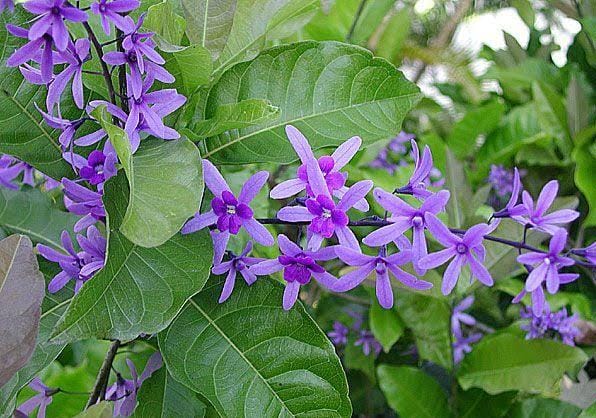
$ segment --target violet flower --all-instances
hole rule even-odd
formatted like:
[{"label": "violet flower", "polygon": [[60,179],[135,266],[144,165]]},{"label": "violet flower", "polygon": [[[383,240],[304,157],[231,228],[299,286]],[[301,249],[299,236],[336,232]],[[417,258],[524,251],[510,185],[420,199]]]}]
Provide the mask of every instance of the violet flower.
[{"label": "violet flower", "polygon": [[596,266],[596,241],[590,245],[584,248],[582,248],[572,249],[570,252],[584,258],[591,264]]},{"label": "violet flower", "polygon": [[519,170],[515,167],[514,169],[512,182],[511,187],[510,197],[507,203],[504,208],[496,212],[492,216],[495,218],[501,218],[515,216],[520,216],[526,214],[526,208],[522,205],[518,205],[519,195],[522,189],[521,180]]},{"label": "violet flower", "polygon": [[[345,185],[347,174],[339,171],[342,168],[349,162],[360,148],[362,141],[359,137],[353,137],[342,144],[333,152],[331,156],[322,156],[317,160],[308,142],[299,130],[291,125],[286,125],[286,132],[288,139],[302,162],[297,171],[297,178],[284,181],[273,188],[270,193],[271,199],[284,199],[295,195],[305,190],[307,197],[316,197],[309,182],[309,177],[307,167],[308,164],[317,165],[324,178],[330,194],[341,199],[348,189]],[[369,206],[365,199],[361,199],[353,206],[358,210],[365,212],[369,210]]]},{"label": "violet flower", "polygon": [[219,303],[222,303],[230,297],[234,288],[236,277],[239,272],[245,281],[250,287],[257,279],[256,275],[247,268],[265,259],[247,256],[252,251],[253,245],[251,241],[249,241],[240,255],[234,255],[233,253],[230,260],[214,265],[212,269],[212,273],[218,275],[228,273],[219,299]]},{"label": "violet flower", "polygon": [[393,292],[389,277],[389,270],[395,278],[406,286],[416,290],[425,290],[430,289],[433,285],[429,282],[421,280],[399,268],[399,266],[403,265],[411,261],[412,254],[411,251],[403,251],[387,256],[385,248],[381,249],[378,256],[373,256],[365,255],[348,247],[338,246],[335,250],[337,256],[345,263],[350,266],[359,267],[339,278],[332,290],[340,292],[348,291],[354,288],[364,281],[374,270],[376,274],[376,295],[380,305],[386,309],[390,309],[393,305]]},{"label": "violet flower", "polygon": [[117,174],[117,170],[116,165],[117,161],[117,157],[115,153],[107,153],[97,150],[93,150],[87,158],[71,152],[63,153],[63,158],[76,168],[81,178],[88,181],[90,184],[98,186],[98,190],[101,190],[104,182]]},{"label": "violet flower", "polygon": [[37,418],[45,418],[47,406],[51,404],[53,400],[52,396],[59,391],[57,388],[50,388],[43,384],[40,378],[36,377],[29,383],[29,387],[38,393],[20,405],[15,411],[14,416],[20,418],[27,418],[37,407],[38,409]]},{"label": "violet flower", "polygon": [[364,244],[375,247],[384,245],[403,235],[408,229],[412,228],[413,233],[412,248],[412,257],[413,265],[417,274],[424,274],[425,270],[419,266],[418,261],[427,255],[427,245],[425,236],[426,220],[426,216],[428,213],[435,215],[443,211],[450,197],[449,191],[443,190],[429,197],[421,204],[420,208],[415,208],[409,205],[398,197],[379,188],[375,188],[373,195],[379,204],[392,215],[386,219],[392,224],[380,228],[374,231],[363,239]]},{"label": "violet flower", "polygon": [[466,353],[469,353],[473,350],[471,345],[477,342],[483,337],[483,333],[473,333],[467,336],[455,336],[455,340],[452,347],[453,349],[453,359],[455,364],[460,363],[463,359]]},{"label": "violet flower", "polygon": [[431,195],[433,193],[427,190],[427,179],[433,168],[433,161],[430,149],[427,144],[424,148],[422,158],[420,158],[420,153],[416,141],[412,139],[411,142],[413,155],[415,166],[414,171],[406,186],[395,190],[399,193],[404,194],[410,194],[417,198],[422,200]]},{"label": "violet flower", "polygon": [[346,212],[365,196],[373,186],[373,182],[369,180],[360,181],[349,188],[337,205],[333,202],[321,170],[315,160],[311,159],[307,166],[309,173],[309,184],[317,198],[309,198],[306,202],[306,207],[300,206],[285,207],[280,210],[277,215],[280,220],[291,222],[310,222],[308,229],[310,235],[307,246],[308,251],[315,251],[320,247],[324,239],[336,235],[341,245],[359,250],[359,244],[354,234],[348,226],[349,220]]},{"label": "violet flower", "polygon": [[74,225],[74,231],[78,232],[99,221],[105,220],[106,214],[102,199],[102,193],[93,191],[82,186],[68,179],[65,178],[61,180],[64,188],[64,202],[67,210],[75,214],[84,216]]},{"label": "violet flower", "polygon": [[51,81],[53,76],[54,56],[52,49],[52,46],[54,42],[52,38],[48,33],[38,38],[31,40],[17,50],[7,59],[6,64],[9,67],[17,67],[31,60],[35,61],[39,60],[40,64],[40,82],[47,83]]},{"label": "violet flower", "polygon": [[296,244],[291,241],[282,233],[278,237],[279,248],[282,254],[275,259],[267,260],[261,262],[250,267],[249,271],[256,275],[269,275],[283,270],[283,277],[286,283],[283,299],[283,309],[288,310],[294,305],[298,297],[300,286],[309,283],[312,277],[318,282],[328,288],[332,289],[337,279],[315,262],[330,260],[336,257],[334,247],[327,247],[314,251],[305,251]]},{"label": "violet flower", "polygon": [[468,314],[464,312],[466,310],[470,308],[474,302],[474,296],[470,295],[462,300],[455,306],[452,312],[451,319],[451,330],[454,335],[459,336],[463,335],[461,324],[464,324],[471,327],[476,324],[475,318]]},{"label": "violet flower", "polygon": [[371,331],[367,330],[361,330],[359,338],[355,341],[354,346],[361,346],[363,352],[365,356],[369,356],[372,352],[375,357],[378,356],[382,349],[381,345],[376,339]]},{"label": "violet flower", "polygon": [[90,279],[104,266],[106,251],[106,240],[94,226],[90,226],[87,230],[87,236],[77,235],[76,238],[78,243],[82,250],[78,252],[74,249],[69,232],[63,231],[61,237],[62,245],[67,254],[60,252],[42,244],[37,245],[38,252],[45,258],[50,261],[58,263],[62,271],[53,278],[48,285],[48,292],[55,293],[62,289],[69,281],[75,280],[75,293],[77,293],[85,282]]},{"label": "violet flower", "polygon": [[531,308],[521,309],[520,314],[521,318],[528,320],[527,323],[521,325],[521,329],[527,331],[526,339],[530,339],[543,338],[547,336],[552,336],[555,340],[560,339],[563,343],[571,346],[575,346],[575,338],[580,335],[580,330],[574,326],[578,319],[577,313],[569,317],[566,308],[562,308],[559,312],[551,312],[547,304],[542,314],[536,315]]},{"label": "violet flower", "polygon": [[[52,128],[62,130],[58,140],[61,145],[63,150],[70,148],[72,142],[77,129],[84,123],[85,119],[83,118],[71,121],[57,116],[53,116],[50,114],[43,111],[36,105],[37,110],[42,116],[45,122]],[[90,136],[86,134],[85,138],[80,138],[81,140]],[[76,144],[78,140],[74,142]]]},{"label": "violet flower", "polygon": [[[225,248],[231,234],[236,235],[243,226],[253,239],[261,245],[270,246],[274,244],[274,239],[270,232],[254,218],[252,210],[249,205],[266,183],[269,173],[262,171],[251,176],[242,187],[237,199],[231,191],[230,188],[216,167],[209,160],[203,160],[203,177],[207,186],[214,196],[211,202],[211,210],[202,214],[198,212],[182,227],[182,234],[188,234],[215,224],[220,232],[212,235],[214,242],[214,247]],[[218,264],[221,259],[214,258],[214,263]],[[216,253],[223,255],[223,251],[216,251]]]},{"label": "violet flower", "polygon": [[14,0],[0,0],[0,13],[1,13],[6,9],[13,13],[14,9]]},{"label": "violet flower", "polygon": [[68,82],[72,79],[72,84],[71,89],[75,104],[82,109],[84,105],[83,100],[83,86],[82,79],[83,63],[90,59],[89,51],[90,45],[89,39],[77,39],[74,44],[70,43],[66,49],[61,55],[67,64],[63,71],[54,77],[54,80],[50,83],[46,100],[47,110],[51,113],[54,106],[60,102],[61,95],[65,89]]},{"label": "violet flower", "polygon": [[426,217],[427,228],[437,241],[447,248],[428,255],[419,260],[420,267],[427,270],[435,268],[452,259],[444,274],[441,289],[444,295],[450,294],[456,284],[463,266],[468,264],[473,277],[477,278],[480,282],[487,286],[492,286],[493,280],[490,274],[484,265],[485,249],[482,243],[485,235],[489,234],[499,225],[496,221],[492,225],[478,224],[472,227],[461,237],[452,233],[435,215],[428,213]]},{"label": "violet flower", "polygon": [[342,323],[338,321],[334,321],[333,326],[333,330],[328,332],[327,334],[330,339],[335,346],[343,346],[347,344],[348,338],[349,328]]},{"label": "violet flower", "polygon": [[47,34],[51,34],[54,43],[59,51],[64,51],[67,47],[69,39],[69,34],[64,19],[74,22],[83,22],[87,21],[88,17],[86,13],[70,5],[67,0],[29,0],[23,4],[23,8],[34,14],[39,15],[34,24],[30,27],[28,36],[30,40],[35,40],[40,38]]},{"label": "violet flower", "polygon": [[130,359],[125,359],[133,379],[124,379],[119,373],[117,376],[117,381],[106,390],[105,399],[114,402],[114,408],[113,413],[114,417],[121,416],[130,417],[135,409],[137,402],[137,393],[143,382],[150,377],[153,373],[161,368],[163,364],[162,356],[159,352],[155,352],[147,361],[145,368],[139,377],[135,365]]},{"label": "violet flower", "polygon": [[23,174],[22,183],[31,186],[35,186],[34,173],[34,169],[29,164],[22,162],[15,158],[4,153],[0,158],[0,185],[13,190],[18,190],[20,185],[13,183],[20,174]]},{"label": "violet flower", "polygon": [[555,179],[546,184],[540,193],[535,206],[533,199],[527,191],[522,192],[522,202],[526,212],[522,215],[516,215],[511,217],[522,224],[552,235],[562,228],[556,225],[568,223],[576,219],[580,215],[577,211],[566,209],[559,210],[546,215],[545,214],[555,199],[558,191],[558,183]]},{"label": "violet flower", "polygon": [[124,16],[120,14],[132,11],[136,9],[140,6],[140,2],[136,0],[99,0],[91,4],[90,9],[93,13],[100,16],[102,27],[106,35],[110,35],[111,32],[110,21],[119,29],[124,31],[129,27]]},{"label": "violet flower", "polygon": [[[517,257],[517,261],[523,264],[533,266],[532,270],[529,274],[525,286],[525,291],[532,292],[545,282],[548,292],[552,294],[556,293],[559,289],[560,283],[560,277],[559,269],[568,266],[575,264],[574,259],[559,255],[564,248],[567,241],[567,232],[563,229],[557,229],[551,239],[549,245],[549,249],[547,253],[535,252],[528,252]],[[578,278],[579,274],[569,274],[563,279],[567,283]]]}]

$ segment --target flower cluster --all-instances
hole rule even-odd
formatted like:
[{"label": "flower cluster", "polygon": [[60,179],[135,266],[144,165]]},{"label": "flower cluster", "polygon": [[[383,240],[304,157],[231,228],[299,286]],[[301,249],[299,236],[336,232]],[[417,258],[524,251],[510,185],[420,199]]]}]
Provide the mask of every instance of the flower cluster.
[{"label": "flower cluster", "polygon": [[9,189],[15,190],[19,189],[21,185],[27,185],[33,187],[38,186],[37,177],[41,178],[40,186],[42,184],[47,191],[53,189],[59,186],[59,183],[52,179],[40,173],[37,173],[33,167],[26,163],[6,154],[0,155],[0,185]]},{"label": "flower cluster", "polygon": [[363,327],[363,317],[361,313],[350,310],[346,311],[353,320],[349,327],[340,321],[334,321],[332,330],[327,333],[328,336],[334,345],[338,348],[346,347],[349,341],[351,332],[354,334],[354,346],[361,347],[362,351],[365,356],[373,355],[374,357],[378,356],[382,349],[381,345],[376,339],[371,331]]},{"label": "flower cluster", "polygon": [[566,307],[557,312],[551,312],[548,306],[538,315],[530,308],[522,309],[520,313],[521,318],[526,320],[526,323],[522,324],[521,328],[527,332],[526,339],[545,338],[549,338],[559,340],[568,345],[575,346],[575,339],[580,333],[579,329],[574,326],[578,318],[577,313],[569,316]]},{"label": "flower cluster", "polygon": [[470,353],[472,349],[471,345],[477,342],[482,338],[483,334],[472,328],[476,325],[476,319],[464,311],[470,308],[474,302],[474,296],[468,296],[455,306],[452,312],[451,321],[451,330],[453,337],[453,341],[452,345],[453,349],[453,358],[455,365],[462,361],[466,353]]}]

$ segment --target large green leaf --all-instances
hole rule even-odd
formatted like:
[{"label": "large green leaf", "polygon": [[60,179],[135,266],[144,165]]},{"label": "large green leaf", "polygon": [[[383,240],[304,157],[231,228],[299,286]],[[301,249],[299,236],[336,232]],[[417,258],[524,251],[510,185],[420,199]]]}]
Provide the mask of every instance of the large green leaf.
[{"label": "large green leaf", "polygon": [[[360,4],[360,0],[343,0],[323,3],[321,8],[304,28],[304,36],[308,39],[320,41],[345,41],[351,27]],[[373,5],[378,2],[372,2]]]},{"label": "large green leaf", "polygon": [[198,395],[187,387],[173,379],[164,366],[143,383],[139,391],[138,396],[139,405],[136,408],[133,416],[140,418],[165,418],[177,416],[200,418],[205,416],[206,410],[205,404],[198,399]]},{"label": "large green leaf", "polygon": [[553,395],[558,392],[560,381],[567,370],[575,374],[587,360],[586,354],[580,348],[568,346],[559,342],[545,339],[527,340],[507,333],[490,337],[486,337],[474,346],[474,350],[464,358],[457,375],[460,385],[465,389],[472,387],[478,387],[491,394],[514,390],[547,395]]},{"label": "large green leaf", "polygon": [[[34,85],[26,82],[17,68],[10,68],[6,66],[6,61],[13,51],[25,43],[23,39],[9,34],[5,28],[6,24],[22,26],[32,18],[19,6],[14,13],[1,13],[0,18],[0,42],[3,46],[0,52],[0,126],[0,152],[12,155],[28,163],[53,178],[72,177],[75,173],[67,162],[63,160],[60,146],[57,140],[60,132],[52,129],[44,123],[41,116],[35,107],[36,102],[39,106],[44,107],[46,86]],[[71,100],[60,105],[61,115],[66,119],[77,119],[82,113],[74,105]]]},{"label": "large green leaf", "polygon": [[291,123],[304,133],[314,149],[338,144],[355,135],[361,136],[365,145],[390,136],[399,131],[404,116],[420,98],[419,90],[391,65],[384,60],[375,58],[367,51],[361,48],[334,42],[302,42],[268,49],[251,62],[239,64],[227,71],[210,91],[206,105],[205,118],[211,118],[219,106],[236,103],[248,99],[266,99],[281,109],[281,116],[274,121],[232,131],[206,140],[208,152],[204,155],[219,163],[238,164],[261,162],[288,163],[296,159],[296,155],[286,138],[284,127]]},{"label": "large green leaf", "polygon": [[575,418],[581,413],[581,409],[574,405],[556,399],[536,398],[531,399],[527,399],[514,405],[508,414],[508,418]]},{"label": "large green leaf", "polygon": [[118,231],[125,213],[129,192],[123,171],[118,176],[108,182],[105,188],[105,203],[108,216],[109,238],[106,265],[93,279],[87,282],[73,300],[64,316],[57,325],[52,336],[54,342],[70,342],[85,338],[115,339],[126,340],[133,339],[142,333],[151,334],[161,331],[170,323],[188,298],[200,290],[208,278],[212,255],[211,242],[207,231],[183,236],[178,234],[157,248],[141,248],[128,240]]},{"label": "large green leaf", "polygon": [[70,213],[62,211],[55,207],[49,197],[37,189],[30,189],[17,191],[4,188],[0,188],[0,225],[5,230],[26,235],[30,237],[32,241],[58,248],[62,248],[60,241],[60,236],[63,230],[71,231],[80,217]]},{"label": "large green leaf", "polygon": [[472,388],[466,391],[459,391],[457,394],[457,404],[458,418],[475,418],[479,417],[486,418],[500,418],[504,416],[510,408],[512,403],[516,396],[516,392],[506,392],[495,395],[490,395],[480,389]]},{"label": "large green leaf", "polygon": [[405,326],[396,309],[385,309],[379,305],[378,301],[375,298],[369,312],[369,322],[371,330],[376,339],[380,342],[385,352],[389,352],[392,346],[396,343],[403,333]]},{"label": "large green leaf", "polygon": [[180,92],[189,97],[196,92],[199,87],[209,83],[213,67],[212,59],[208,50],[199,45],[191,45],[187,47],[177,48],[171,51],[170,57],[166,57],[166,67],[176,80],[173,86]]},{"label": "large green leaf", "polygon": [[568,127],[567,116],[565,105],[563,99],[553,88],[542,82],[533,82],[532,87],[533,97],[537,112],[537,116],[543,131],[552,134],[553,137],[557,139],[557,143],[562,150],[569,152],[570,142]]},{"label": "large green leaf", "polygon": [[167,141],[155,138],[144,139],[136,153],[132,155],[129,140],[124,130],[107,122],[103,109],[99,108],[94,111],[94,115],[100,122],[110,139],[126,172],[129,183],[130,195],[126,212],[120,224],[119,229],[125,237],[137,245],[145,247],[155,247],[163,244],[180,230],[185,221],[198,210],[204,186],[199,152],[195,145],[189,140],[185,138]]},{"label": "large green leaf", "polygon": [[243,281],[238,281],[230,299],[221,305],[217,302],[224,281],[214,277],[201,293],[189,301],[181,313],[168,329],[159,335],[159,345],[168,369],[174,378],[204,396],[222,416],[231,417],[321,416],[330,417],[350,417],[351,410],[346,379],[333,347],[325,335],[299,304],[286,313],[281,306],[283,287],[267,278],[261,278],[249,288]]},{"label": "large green leaf", "polygon": [[420,357],[433,362],[447,369],[453,368],[450,330],[451,310],[445,299],[439,299],[410,292],[403,291],[398,293],[398,311],[406,326],[411,329],[414,336]]},{"label": "large green leaf", "polygon": [[596,225],[596,177],[594,174],[596,171],[596,158],[591,153],[589,147],[595,145],[590,140],[594,134],[594,127],[591,131],[589,128],[581,133],[587,133],[587,135],[577,135],[583,136],[574,149],[572,155],[572,157],[575,162],[574,180],[577,187],[582,192],[588,203],[589,211],[583,225],[590,226]]},{"label": "large green leaf", "polygon": [[447,401],[446,394],[437,381],[421,370],[413,367],[381,365],[377,370],[380,386],[390,406],[403,418],[447,418],[451,416]]}]

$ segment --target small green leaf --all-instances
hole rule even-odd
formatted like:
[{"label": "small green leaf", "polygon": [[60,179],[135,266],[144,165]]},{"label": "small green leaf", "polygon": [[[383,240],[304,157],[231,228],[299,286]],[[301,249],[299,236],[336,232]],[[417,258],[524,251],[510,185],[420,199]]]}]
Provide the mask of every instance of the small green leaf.
[{"label": "small green leaf", "polygon": [[447,418],[451,416],[447,401],[446,394],[437,381],[419,369],[413,367],[381,365],[377,370],[380,386],[391,408],[403,418]]},{"label": "small green leaf", "polygon": [[570,144],[566,109],[562,97],[551,87],[542,82],[535,81],[532,85],[533,98],[536,105],[537,114],[542,130],[551,134],[558,139],[557,143],[561,149],[569,151]]},{"label": "small green leaf", "polygon": [[568,126],[572,139],[576,137],[578,133],[588,126],[590,122],[590,115],[593,114],[594,105],[590,103],[590,96],[591,88],[584,75],[579,73],[573,73],[568,85],[566,97],[566,107]]},{"label": "small green leaf", "polygon": [[556,399],[537,398],[523,400],[515,404],[508,414],[508,418],[534,418],[538,417],[543,418],[573,418],[578,417],[582,410],[576,406]]},{"label": "small green leaf", "polygon": [[154,32],[170,44],[175,45],[180,45],[186,28],[186,22],[184,18],[175,13],[174,9],[170,1],[164,0],[163,2],[149,6],[143,25],[147,30]]},{"label": "small green leaf", "polygon": [[391,16],[384,29],[377,43],[375,54],[386,59],[391,62],[395,63],[403,45],[410,33],[411,21],[409,8],[404,7]]},{"label": "small green leaf", "polygon": [[404,331],[405,325],[395,309],[385,309],[379,305],[378,301],[375,298],[372,306],[369,312],[369,321],[371,330],[375,337],[381,344],[385,352],[389,352],[391,348],[400,338]]},{"label": "small green leaf", "polygon": [[365,2],[362,12],[357,20],[351,37],[348,41],[355,44],[362,44],[366,42],[377,29],[387,14],[395,4],[395,0],[376,0],[378,1]]},{"label": "small green leaf", "polygon": [[560,342],[543,339],[527,340],[510,334],[502,334],[484,338],[475,345],[473,351],[464,358],[457,374],[459,383],[465,390],[471,387],[478,387],[491,394],[514,390],[551,396],[556,394],[559,390],[559,384],[565,372],[569,371],[574,374],[586,363],[587,357],[580,348],[568,346]]},{"label": "small green leaf", "polygon": [[349,399],[346,378],[334,349],[329,340],[299,303],[289,311],[284,311],[281,306],[283,286],[266,277],[262,277],[249,287],[243,280],[237,280],[231,298],[221,305],[217,301],[223,285],[223,279],[214,277],[203,291],[189,301],[180,314],[167,330],[159,334],[159,346],[168,370],[175,379],[207,398],[221,416],[233,417],[304,416],[350,417],[352,411]]},{"label": "small green leaf", "polygon": [[186,47],[175,48],[169,51],[171,56],[167,58],[165,66],[176,79],[174,85],[180,92],[189,97],[196,92],[198,88],[209,83],[211,78],[213,67],[212,59],[208,50],[199,45],[193,45]]},{"label": "small green leaf", "polygon": [[577,144],[572,153],[572,157],[575,162],[574,180],[577,187],[582,192],[588,203],[589,211],[584,223],[586,227],[596,225],[596,177],[594,174],[596,171],[596,158],[590,153],[590,136],[587,136],[588,140]]},{"label": "small green leaf", "polygon": [[466,207],[469,206],[473,196],[471,188],[465,174],[463,165],[447,148],[446,153],[446,168],[445,173],[446,187],[450,192],[450,198],[447,204],[446,210],[449,218],[449,225],[455,228],[461,228],[465,225],[466,219]]},{"label": "small green leaf", "polygon": [[511,4],[517,11],[519,15],[527,26],[531,29],[534,27],[535,13],[532,5],[529,0],[511,0]]}]

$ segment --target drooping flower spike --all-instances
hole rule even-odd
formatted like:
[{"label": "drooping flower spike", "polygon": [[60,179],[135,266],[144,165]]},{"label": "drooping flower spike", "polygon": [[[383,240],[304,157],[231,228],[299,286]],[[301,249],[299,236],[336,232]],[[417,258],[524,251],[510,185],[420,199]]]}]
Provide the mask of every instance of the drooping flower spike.
[{"label": "drooping flower spike", "polygon": [[463,266],[470,265],[471,275],[487,286],[493,286],[493,279],[484,265],[485,249],[482,244],[484,236],[495,230],[499,223],[497,221],[490,225],[484,224],[478,224],[472,227],[461,237],[451,232],[435,215],[428,213],[426,217],[427,227],[434,238],[446,248],[442,250],[428,255],[419,260],[420,267],[427,270],[435,268],[452,259],[444,274],[441,289],[444,295],[450,294],[456,284]]},{"label": "drooping flower spike", "polygon": [[252,274],[258,275],[269,275],[283,270],[283,277],[286,282],[282,305],[285,310],[289,310],[295,303],[298,297],[300,286],[309,283],[312,278],[327,288],[332,289],[337,279],[317,263],[317,261],[327,261],[336,258],[334,247],[327,247],[314,251],[305,251],[296,244],[291,241],[281,233],[278,237],[279,248],[282,254],[275,259],[265,260],[250,267],[249,270]]},{"label": "drooping flower spike", "polygon": [[393,306],[393,292],[389,276],[389,271],[400,282],[406,286],[416,290],[427,290],[433,287],[432,283],[419,279],[398,267],[411,261],[412,254],[411,251],[406,250],[387,256],[385,248],[382,248],[378,256],[373,256],[365,255],[348,247],[338,246],[335,250],[338,257],[347,265],[357,267],[356,269],[339,278],[332,290],[342,292],[350,290],[354,288],[364,281],[374,270],[376,274],[376,295],[380,305],[387,310]]},{"label": "drooping flower spike", "polygon": [[420,154],[418,146],[415,140],[411,139],[413,157],[415,164],[414,172],[410,178],[407,185],[401,188],[397,189],[397,193],[410,194],[419,199],[422,200],[433,194],[427,188],[427,179],[433,168],[433,161],[430,148],[426,145],[423,151],[422,159],[420,158]]},{"label": "drooping flower spike", "polygon": [[45,418],[47,406],[51,404],[53,400],[52,396],[59,391],[57,388],[51,388],[43,384],[40,378],[36,377],[27,385],[37,393],[37,394],[20,405],[15,411],[14,415],[18,418],[27,418],[37,407],[38,409],[37,418]]},{"label": "drooping flower spike", "polygon": [[542,190],[535,204],[533,199],[527,191],[522,192],[522,202],[526,212],[521,215],[514,215],[512,218],[522,224],[552,235],[562,228],[558,225],[569,223],[576,219],[580,215],[577,211],[566,209],[559,210],[545,215],[545,214],[556,198],[559,186],[557,180],[552,180],[547,183]]},{"label": "drooping flower spike", "polygon": [[412,207],[398,197],[379,188],[376,188],[373,193],[376,201],[386,210],[392,214],[387,219],[392,224],[379,228],[371,233],[362,240],[364,244],[375,247],[385,245],[403,234],[411,228],[413,232],[412,247],[412,257],[413,265],[417,274],[424,274],[425,270],[419,266],[418,260],[427,255],[427,245],[425,236],[426,222],[426,216],[428,213],[435,215],[443,211],[449,199],[450,195],[449,191],[443,190],[429,197],[417,208]]},{"label": "drooping flower spike", "polygon": [[[322,172],[330,194],[337,198],[342,198],[348,189],[345,185],[347,174],[339,171],[350,161],[359,149],[362,142],[359,137],[353,137],[342,144],[333,152],[331,156],[322,156],[317,160],[308,142],[302,133],[297,129],[291,125],[286,125],[286,131],[287,137],[302,162],[297,171],[297,178],[284,181],[273,188],[270,193],[270,197],[274,199],[284,199],[295,195],[305,190],[307,197],[316,197],[309,182],[307,163],[312,165],[316,164]],[[365,199],[361,199],[354,206],[355,209],[365,212],[369,210],[369,206]]]},{"label": "drooping flower spike", "polygon": [[[274,239],[270,232],[254,218],[250,203],[258,194],[267,181],[269,173],[262,171],[251,176],[242,187],[237,199],[217,168],[209,160],[203,160],[203,176],[207,186],[214,196],[211,202],[211,210],[202,214],[198,212],[182,228],[182,234],[192,233],[215,224],[220,233],[212,234],[215,247],[226,248],[230,235],[236,235],[243,226],[254,240],[261,245],[270,246],[274,244]],[[214,259],[215,264],[219,263],[222,259]]]},{"label": "drooping flower spike", "polygon": [[232,255],[230,260],[222,262],[213,266],[212,273],[218,275],[228,273],[219,299],[219,303],[222,303],[228,299],[232,294],[237,276],[239,272],[245,281],[250,287],[257,279],[256,275],[250,271],[249,267],[265,260],[261,258],[249,257],[248,255],[252,250],[253,246],[252,241],[249,241],[240,255]]}]

